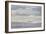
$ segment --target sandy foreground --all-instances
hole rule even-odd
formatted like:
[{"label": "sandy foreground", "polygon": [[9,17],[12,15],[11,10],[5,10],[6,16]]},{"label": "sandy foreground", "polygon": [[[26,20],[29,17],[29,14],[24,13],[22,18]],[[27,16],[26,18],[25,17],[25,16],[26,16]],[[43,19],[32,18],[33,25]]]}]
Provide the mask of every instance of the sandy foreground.
[{"label": "sandy foreground", "polygon": [[24,23],[28,22],[31,23],[32,21],[32,23],[36,22],[34,23],[41,22],[41,16],[34,16],[30,15],[32,16],[12,16],[12,22],[16,22],[14,23],[19,22],[26,22]]},{"label": "sandy foreground", "polygon": [[[41,16],[39,11],[34,12],[33,10],[32,14],[30,11],[25,10],[21,12],[21,10],[17,10],[17,11],[12,12],[11,21],[11,28],[14,28],[12,29],[17,28],[30,28],[41,27],[42,21]],[[25,13],[25,11],[26,11],[26,12]]]},{"label": "sandy foreground", "polygon": [[14,28],[30,28],[41,27],[41,17],[39,16],[14,16],[13,18],[12,16],[12,20],[11,27]]}]

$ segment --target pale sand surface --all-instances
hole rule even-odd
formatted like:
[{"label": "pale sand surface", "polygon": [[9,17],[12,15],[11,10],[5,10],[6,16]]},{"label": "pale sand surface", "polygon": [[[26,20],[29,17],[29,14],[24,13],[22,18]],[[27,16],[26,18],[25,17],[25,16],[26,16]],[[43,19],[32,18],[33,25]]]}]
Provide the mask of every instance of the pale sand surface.
[{"label": "pale sand surface", "polygon": [[14,28],[30,28],[41,27],[41,17],[39,16],[15,16],[17,17],[12,17],[12,22],[11,27]]},{"label": "pale sand surface", "polygon": [[41,16],[34,16],[30,15],[32,16],[12,16],[12,22],[28,22],[37,21],[41,21]]}]

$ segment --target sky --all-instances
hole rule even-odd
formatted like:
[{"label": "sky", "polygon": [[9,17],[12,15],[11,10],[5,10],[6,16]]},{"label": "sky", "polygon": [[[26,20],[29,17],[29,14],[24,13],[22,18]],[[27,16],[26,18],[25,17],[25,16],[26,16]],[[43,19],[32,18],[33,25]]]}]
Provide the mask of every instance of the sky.
[{"label": "sky", "polygon": [[16,15],[22,15],[20,16],[25,15],[36,15],[40,16],[41,14],[41,6],[32,6],[20,5],[11,5],[11,9],[13,13],[16,13]]}]

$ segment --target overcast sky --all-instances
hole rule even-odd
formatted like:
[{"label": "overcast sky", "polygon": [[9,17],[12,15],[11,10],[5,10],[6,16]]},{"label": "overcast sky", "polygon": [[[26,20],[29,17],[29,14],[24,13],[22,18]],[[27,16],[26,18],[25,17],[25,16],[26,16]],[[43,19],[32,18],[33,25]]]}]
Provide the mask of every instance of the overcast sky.
[{"label": "overcast sky", "polygon": [[32,6],[20,5],[11,5],[11,9],[13,13],[16,13],[16,15],[41,15],[41,6]]}]

